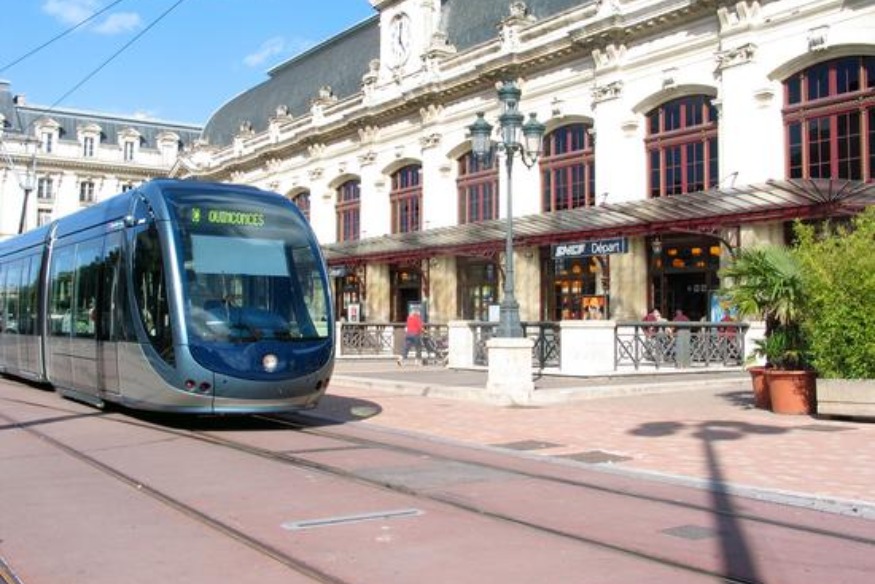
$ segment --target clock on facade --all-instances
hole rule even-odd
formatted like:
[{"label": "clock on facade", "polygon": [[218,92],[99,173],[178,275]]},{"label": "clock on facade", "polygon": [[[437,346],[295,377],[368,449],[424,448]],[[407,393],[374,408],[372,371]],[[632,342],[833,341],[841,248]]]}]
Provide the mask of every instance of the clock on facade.
[{"label": "clock on facade", "polygon": [[390,48],[391,64],[394,66],[400,66],[408,59],[410,51],[411,35],[410,17],[405,13],[401,13],[393,17],[390,23]]}]

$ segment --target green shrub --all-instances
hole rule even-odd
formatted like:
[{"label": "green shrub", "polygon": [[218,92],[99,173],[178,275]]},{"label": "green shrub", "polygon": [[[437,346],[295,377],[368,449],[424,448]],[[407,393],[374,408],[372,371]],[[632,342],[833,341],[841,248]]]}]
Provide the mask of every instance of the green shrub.
[{"label": "green shrub", "polygon": [[875,378],[875,208],[871,208],[854,218],[850,226],[828,224],[819,230],[809,225],[796,224],[797,245],[795,251],[803,267],[805,307],[802,325],[810,353],[811,363],[822,378]]}]

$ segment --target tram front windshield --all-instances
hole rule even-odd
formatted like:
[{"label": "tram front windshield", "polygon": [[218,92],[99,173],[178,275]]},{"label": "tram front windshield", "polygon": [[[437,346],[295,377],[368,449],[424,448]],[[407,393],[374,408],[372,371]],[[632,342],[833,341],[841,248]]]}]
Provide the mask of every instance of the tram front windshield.
[{"label": "tram front windshield", "polygon": [[242,346],[254,343],[296,343],[326,339],[329,335],[329,304],[323,265],[310,231],[301,216],[290,209],[287,202],[277,198],[240,193],[196,193],[185,191],[168,197],[177,228],[177,248],[182,266],[183,292],[188,340],[195,358],[219,369],[248,370],[251,364],[242,362],[237,354]]}]

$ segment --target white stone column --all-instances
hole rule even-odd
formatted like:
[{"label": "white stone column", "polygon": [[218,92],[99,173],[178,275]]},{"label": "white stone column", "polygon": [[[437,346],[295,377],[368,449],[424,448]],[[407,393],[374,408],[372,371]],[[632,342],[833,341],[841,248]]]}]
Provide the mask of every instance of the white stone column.
[{"label": "white stone column", "polygon": [[560,369],[563,374],[576,375],[606,375],[615,373],[614,364],[615,322],[610,320],[592,321],[578,321],[570,320],[560,322],[561,332],[561,348]]},{"label": "white stone column", "polygon": [[503,337],[490,339],[487,343],[487,347],[489,354],[489,365],[486,389],[487,395],[492,401],[505,405],[523,405],[532,403],[534,390],[532,356],[534,341],[529,338],[508,338]]},{"label": "white stone column", "polygon": [[469,325],[469,321],[452,321],[448,323],[448,367],[453,368],[471,368],[474,364],[474,331]]}]

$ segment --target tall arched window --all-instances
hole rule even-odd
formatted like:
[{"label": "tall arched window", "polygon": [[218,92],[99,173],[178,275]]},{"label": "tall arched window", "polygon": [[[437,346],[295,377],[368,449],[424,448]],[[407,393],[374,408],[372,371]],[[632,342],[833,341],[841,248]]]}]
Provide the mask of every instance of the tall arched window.
[{"label": "tall arched window", "polygon": [[344,182],[337,190],[337,202],[336,206],[337,220],[337,241],[339,242],[359,240],[360,234],[360,181],[356,179]]},{"label": "tall arched window", "polygon": [[542,211],[548,212],[594,205],[595,195],[594,141],[590,132],[591,126],[581,123],[576,123],[557,128],[544,137],[544,153],[540,160],[540,167],[542,174]]},{"label": "tall arched window", "polygon": [[392,175],[392,187],[390,195],[392,229],[392,233],[402,233],[418,231],[421,229],[422,211],[421,206],[422,198],[421,175],[421,165],[415,164],[401,168]]},{"label": "tall arched window", "polygon": [[498,202],[498,169],[494,156],[478,157],[469,152],[458,159],[458,180],[457,178],[459,224],[474,223],[498,218],[499,209]]},{"label": "tall arched window", "polygon": [[297,194],[292,198],[292,202],[296,205],[301,212],[308,221],[310,220],[310,191],[304,191]]},{"label": "tall arched window", "polygon": [[840,58],[814,65],[795,74],[784,81],[785,97],[784,119],[786,130],[788,169],[788,178],[829,178],[872,181],[875,156],[875,57],[866,56]]},{"label": "tall arched window", "polygon": [[648,154],[649,197],[659,197],[701,191],[717,186],[719,181],[718,166],[718,121],[716,111],[708,95],[693,95],[669,101],[648,113],[648,131],[645,143]]}]

